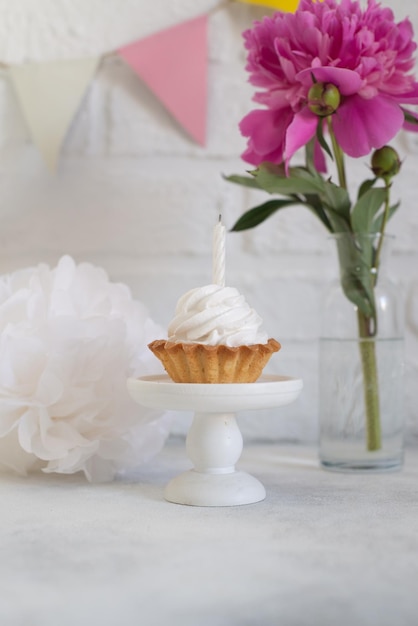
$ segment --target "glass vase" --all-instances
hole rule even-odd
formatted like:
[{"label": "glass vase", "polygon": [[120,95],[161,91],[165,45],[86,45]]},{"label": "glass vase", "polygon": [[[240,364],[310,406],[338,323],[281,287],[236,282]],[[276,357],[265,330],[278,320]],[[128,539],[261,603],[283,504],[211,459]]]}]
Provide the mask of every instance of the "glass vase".
[{"label": "glass vase", "polygon": [[403,342],[403,306],[398,287],[386,276],[392,241],[392,237],[364,234],[341,233],[331,237],[338,254],[340,276],[328,289],[323,300],[320,341],[319,378],[319,451],[320,463],[324,468],[336,471],[379,471],[400,469],[403,462],[404,419],[403,394],[404,349]]}]

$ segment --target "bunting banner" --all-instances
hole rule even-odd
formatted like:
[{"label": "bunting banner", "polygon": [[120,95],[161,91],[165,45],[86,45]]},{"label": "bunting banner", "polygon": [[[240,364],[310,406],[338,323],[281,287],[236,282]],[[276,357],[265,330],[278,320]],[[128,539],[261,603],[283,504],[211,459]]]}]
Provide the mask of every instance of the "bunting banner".
[{"label": "bunting banner", "polygon": [[117,52],[146,84],[193,139],[203,146],[206,142],[207,72],[207,45],[208,15],[204,15],[164,30],[121,48]]},{"label": "bunting banner", "polygon": [[50,170],[55,171],[61,147],[69,127],[95,72],[99,62],[99,57],[72,61],[61,61],[13,66],[9,68],[10,76],[17,95],[18,100],[30,134],[33,141],[40,151]]},{"label": "bunting banner", "polygon": [[296,11],[300,0],[237,0],[244,3],[263,6],[281,11],[292,12]]},{"label": "bunting banner", "polygon": [[[214,12],[227,6],[230,0],[220,0],[220,4],[206,13],[142,38],[107,54],[116,54],[125,61],[161,102],[173,117],[195,142],[205,146],[206,137],[208,53],[208,19]],[[63,142],[73,119],[101,60],[100,56],[85,59],[14,65],[0,65],[7,68],[24,118],[32,140],[39,150],[51,171],[55,170]],[[242,3],[265,6],[275,10],[295,11],[299,0],[236,0]]]}]

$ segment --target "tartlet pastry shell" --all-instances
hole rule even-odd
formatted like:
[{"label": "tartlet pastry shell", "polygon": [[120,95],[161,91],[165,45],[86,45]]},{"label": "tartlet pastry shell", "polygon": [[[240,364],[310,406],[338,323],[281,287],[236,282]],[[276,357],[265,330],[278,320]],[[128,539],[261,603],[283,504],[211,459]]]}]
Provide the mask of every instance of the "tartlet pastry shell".
[{"label": "tartlet pastry shell", "polygon": [[266,344],[258,344],[235,347],[229,347],[224,345],[212,346],[195,343],[177,343],[166,340],[155,340],[147,346],[162,363],[167,373],[174,382],[183,383],[250,383],[256,381],[273,353],[281,349],[281,345],[274,339],[270,338]]}]

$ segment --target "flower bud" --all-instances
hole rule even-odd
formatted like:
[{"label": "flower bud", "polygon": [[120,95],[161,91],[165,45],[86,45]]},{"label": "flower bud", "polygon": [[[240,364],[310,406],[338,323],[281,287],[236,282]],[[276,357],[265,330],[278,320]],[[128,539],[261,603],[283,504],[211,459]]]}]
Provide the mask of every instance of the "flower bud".
[{"label": "flower bud", "polygon": [[386,178],[391,178],[400,172],[401,162],[397,153],[391,146],[386,145],[373,153],[371,160],[371,166],[372,170],[377,177]]},{"label": "flower bud", "polygon": [[329,82],[329,84],[323,83],[314,83],[308,93],[308,105],[311,111],[318,116],[323,117],[329,116],[337,110],[341,100],[339,91],[337,87]]}]

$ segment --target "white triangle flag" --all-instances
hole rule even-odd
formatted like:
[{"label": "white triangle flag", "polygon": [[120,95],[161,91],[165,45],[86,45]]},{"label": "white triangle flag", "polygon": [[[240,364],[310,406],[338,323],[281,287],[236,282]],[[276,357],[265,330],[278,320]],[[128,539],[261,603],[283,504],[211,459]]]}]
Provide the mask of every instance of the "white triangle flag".
[{"label": "white triangle flag", "polygon": [[69,127],[100,60],[98,56],[93,58],[63,61],[56,61],[9,67],[10,75],[25,119],[32,139],[37,146],[51,171],[55,170],[61,147]]}]

